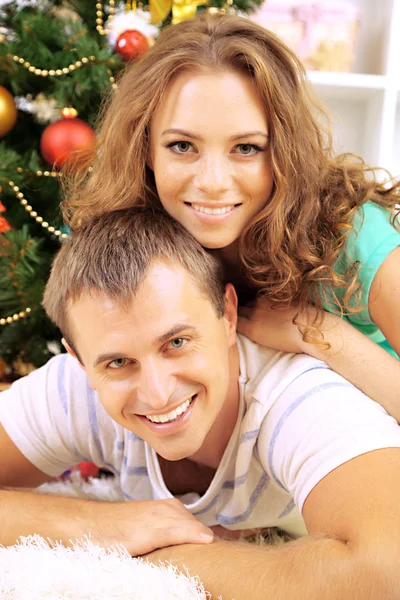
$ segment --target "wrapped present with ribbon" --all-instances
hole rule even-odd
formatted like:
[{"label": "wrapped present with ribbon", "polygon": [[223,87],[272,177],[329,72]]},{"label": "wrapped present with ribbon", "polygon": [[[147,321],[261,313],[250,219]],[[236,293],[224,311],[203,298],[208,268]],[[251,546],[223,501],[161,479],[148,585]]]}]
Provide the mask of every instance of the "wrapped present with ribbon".
[{"label": "wrapped present with ribbon", "polygon": [[182,21],[191,19],[195,17],[197,11],[197,7],[207,5],[209,0],[150,0],[150,10],[152,23],[159,23],[164,21],[172,11],[172,24],[176,24]]},{"label": "wrapped present with ribbon", "polygon": [[323,71],[349,72],[353,66],[359,29],[360,15],[359,8],[344,0],[309,2],[297,0],[266,0],[263,5],[250,18],[264,27],[273,31],[300,57],[307,68]]}]

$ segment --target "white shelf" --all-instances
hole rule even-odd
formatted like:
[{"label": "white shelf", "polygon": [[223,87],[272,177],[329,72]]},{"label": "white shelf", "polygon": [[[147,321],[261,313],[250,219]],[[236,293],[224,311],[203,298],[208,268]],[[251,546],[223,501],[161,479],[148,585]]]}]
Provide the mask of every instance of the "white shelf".
[{"label": "white shelf", "polygon": [[[400,175],[400,0],[347,0],[360,10],[360,28],[356,48],[356,55],[351,73],[339,73],[316,71],[308,71],[309,81],[327,108],[333,124],[333,134],[335,150],[342,152],[353,152],[363,157],[369,164],[389,169],[395,177]],[[283,4],[293,4],[295,0],[281,0]],[[301,0],[305,2],[318,2],[318,0]]]},{"label": "white shelf", "polygon": [[367,99],[375,95],[377,90],[381,91],[386,89],[391,86],[387,75],[379,75],[359,73],[339,73],[319,71],[308,71],[307,74],[310,81],[318,91],[325,90],[324,96],[328,94],[332,97],[342,98]]}]

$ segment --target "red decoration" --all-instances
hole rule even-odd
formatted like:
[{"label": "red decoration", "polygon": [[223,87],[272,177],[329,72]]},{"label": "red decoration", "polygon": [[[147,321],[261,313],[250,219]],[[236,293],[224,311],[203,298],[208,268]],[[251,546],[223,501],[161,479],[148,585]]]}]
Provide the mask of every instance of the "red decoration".
[{"label": "red decoration", "polygon": [[90,477],[98,477],[99,475],[99,469],[95,464],[88,462],[82,462],[78,465],[78,469],[82,478],[84,479],[88,479]]},{"label": "red decoration", "polygon": [[78,118],[63,118],[49,125],[43,132],[40,143],[41,152],[44,159],[47,163],[53,167],[59,168],[72,153],[91,149],[94,145],[96,137],[92,128],[86,123]]},{"label": "red decoration", "polygon": [[[11,230],[11,227],[8,222],[4,217],[0,216],[0,233],[3,233]],[[2,202],[0,200],[0,213],[2,213],[6,211],[6,208]]]},{"label": "red decoration", "polygon": [[149,47],[149,43],[147,37],[137,30],[127,30],[118,37],[115,48],[115,52],[125,61],[127,62],[138,57],[147,51]]},{"label": "red decoration", "polygon": [[0,233],[3,233],[11,230],[11,227],[8,222],[4,217],[0,216]]}]

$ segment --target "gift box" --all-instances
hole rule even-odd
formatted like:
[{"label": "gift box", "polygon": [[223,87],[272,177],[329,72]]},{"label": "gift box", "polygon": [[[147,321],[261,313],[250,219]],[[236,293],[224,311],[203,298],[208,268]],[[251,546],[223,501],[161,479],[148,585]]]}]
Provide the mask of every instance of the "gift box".
[{"label": "gift box", "polygon": [[307,68],[322,71],[350,72],[354,60],[359,28],[360,12],[358,8],[348,2],[337,0],[333,1],[307,2],[288,0],[265,0],[264,4],[252,15],[251,19],[277,35],[297,54]]}]

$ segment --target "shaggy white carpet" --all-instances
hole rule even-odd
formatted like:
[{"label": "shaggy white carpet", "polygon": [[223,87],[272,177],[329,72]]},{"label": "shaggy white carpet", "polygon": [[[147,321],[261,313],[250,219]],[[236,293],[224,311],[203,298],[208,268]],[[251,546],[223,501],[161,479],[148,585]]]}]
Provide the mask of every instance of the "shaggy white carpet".
[{"label": "shaggy white carpet", "polygon": [[132,559],[124,549],[107,551],[87,541],[68,549],[59,545],[51,546],[40,536],[21,537],[20,543],[8,548],[0,548],[0,599],[5,600],[130,600],[162,600],[166,599],[205,600],[207,596],[199,580],[181,573],[172,565],[156,566],[141,559]]},{"label": "shaggy white carpet", "polygon": [[[208,597],[199,579],[180,572],[174,567],[168,564],[156,566],[142,559],[134,559],[122,548],[105,550],[87,540],[70,548],[66,548],[60,545],[49,545],[41,536],[30,536],[21,539],[18,544],[5,548],[0,546],[0,600],[177,600],[204,600]],[[47,484],[38,488],[39,492],[69,496],[118,501],[123,499],[117,481],[112,478],[81,480],[78,473],[73,473],[70,481]]]},{"label": "shaggy white carpet", "polygon": [[[209,597],[199,579],[179,571],[171,565],[167,564],[156,566],[142,559],[133,559],[124,548],[118,548],[105,550],[87,540],[68,549],[58,544],[52,546],[39,536],[23,537],[17,545],[5,548],[0,546],[0,600],[205,600]],[[37,489],[37,492],[110,501],[124,500],[117,480],[113,478],[89,478],[88,482],[81,478],[78,472],[73,472],[69,480],[46,484]],[[288,539],[285,535],[274,530],[266,530],[252,540],[259,545],[284,543]]]}]

